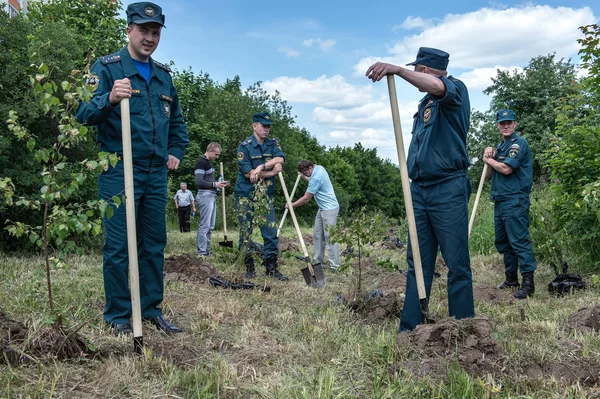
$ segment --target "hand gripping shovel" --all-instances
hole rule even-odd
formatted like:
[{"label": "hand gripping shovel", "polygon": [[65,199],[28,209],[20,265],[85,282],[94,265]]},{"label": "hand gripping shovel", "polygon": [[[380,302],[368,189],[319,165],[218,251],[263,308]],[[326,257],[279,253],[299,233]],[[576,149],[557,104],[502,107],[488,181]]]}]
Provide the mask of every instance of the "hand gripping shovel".
[{"label": "hand gripping shovel", "polygon": [[[282,228],[288,212],[288,209],[286,208],[283,215],[277,231],[277,237],[279,237]],[[291,200],[294,198],[295,192],[301,177],[302,176],[298,175],[291,194],[290,198]]]},{"label": "hand gripping shovel", "polygon": [[130,115],[129,99],[125,98],[120,101],[122,124],[122,138],[123,152],[124,174],[125,196],[128,249],[129,271],[129,283],[131,296],[132,314],[133,337],[134,351],[139,354],[142,354],[143,344],[143,339],[140,298],[137,239],[136,234],[134,185],[133,175],[132,158]]},{"label": "hand gripping shovel", "polygon": [[302,248],[304,256],[304,260],[308,266],[301,270],[306,283],[308,285],[315,288],[325,288],[326,284],[326,278],[321,264],[312,265],[306,247],[304,240],[297,221],[290,197],[289,197],[282,172],[279,172],[278,174],[282,188],[290,214]]},{"label": "hand gripping shovel", "polygon": [[408,222],[410,241],[412,250],[417,287],[421,310],[424,317],[425,323],[435,323],[429,312],[428,303],[425,287],[416,225],[409,181],[400,120],[394,75],[387,75],[387,79],[393,122],[396,144],[401,175],[401,179],[407,218]]},{"label": "hand gripping shovel", "polygon": [[473,208],[470,219],[468,230],[468,237],[470,238],[471,233],[478,205],[483,188],[487,171],[488,165],[489,164],[485,163],[484,164],[483,170],[478,189],[473,207]]},{"label": "hand gripping shovel", "polygon": [[[233,248],[233,241],[227,239],[227,229],[226,218],[225,195],[225,187],[221,188],[222,200],[222,213],[223,217],[224,237],[224,241],[219,242],[219,245],[225,247]],[[220,174],[223,181],[224,181],[223,172],[223,164],[221,161],[220,166]]]}]

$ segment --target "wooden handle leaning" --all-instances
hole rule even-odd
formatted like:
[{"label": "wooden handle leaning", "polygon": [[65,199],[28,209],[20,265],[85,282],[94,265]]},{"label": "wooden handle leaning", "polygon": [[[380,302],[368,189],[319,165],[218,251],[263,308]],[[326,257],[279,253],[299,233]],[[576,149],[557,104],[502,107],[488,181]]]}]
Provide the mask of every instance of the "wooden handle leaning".
[{"label": "wooden handle leaning", "polygon": [[394,75],[387,75],[388,86],[396,144],[401,175],[401,180],[409,229],[410,240],[412,250],[415,274],[419,299],[424,299],[426,296],[420,251],[415,219],[407,167],[398,105]]},{"label": "wooden handle leaning", "polygon": [[[288,212],[288,209],[286,208],[283,215],[277,230],[277,236],[279,236],[285,220]],[[291,194],[290,199],[291,200],[294,198],[295,192],[300,180],[301,176],[299,175],[298,175]]]},{"label": "wooden handle leaning", "polygon": [[129,281],[131,296],[134,345],[136,352],[140,352],[142,345],[142,326],[140,296],[137,240],[136,233],[135,210],[135,201],[132,156],[130,114],[129,99],[125,98],[120,101],[121,113],[123,154],[125,195],[126,199],[125,204],[126,210],[127,233],[129,268]]},{"label": "wooden handle leaning", "polygon": [[[222,200],[222,208],[223,220],[224,234],[226,237],[227,233],[226,214],[225,197],[225,193],[224,188],[221,188]],[[223,164],[221,161],[220,166],[220,174],[224,182],[223,168]]]},{"label": "wooden handle leaning", "polygon": [[468,237],[470,238],[471,233],[478,205],[483,188],[487,172],[488,164],[484,162],[484,165],[479,185],[475,200],[472,211],[469,223],[468,232]]}]

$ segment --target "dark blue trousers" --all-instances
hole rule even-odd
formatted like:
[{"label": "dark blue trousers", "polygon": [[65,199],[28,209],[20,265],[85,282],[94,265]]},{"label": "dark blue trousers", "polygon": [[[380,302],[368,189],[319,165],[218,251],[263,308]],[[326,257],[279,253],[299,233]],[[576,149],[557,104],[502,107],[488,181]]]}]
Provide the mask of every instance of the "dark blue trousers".
[{"label": "dark blue trousers", "polygon": [[[236,205],[238,213],[238,219],[240,228],[239,241],[239,250],[243,248],[244,243],[248,242],[248,248],[249,252],[254,252],[252,244],[251,246],[254,220],[254,214],[255,210],[254,202],[251,198],[245,197],[236,197]],[[276,218],[273,203],[271,198],[267,211],[265,223],[261,223],[260,228],[264,243],[264,253],[265,259],[279,256]]]},{"label": "dark blue trousers", "polygon": [[[166,167],[149,172],[134,169],[134,187],[140,292],[141,312],[143,318],[153,318],[161,315],[162,311],[159,307],[163,299],[163,278],[164,250],[166,242],[167,171]],[[124,203],[115,209],[112,217],[103,219],[105,238],[103,249],[103,269],[106,304],[104,310],[104,320],[109,323],[123,323],[129,321],[131,314],[131,301],[128,274],[129,265],[126,220],[126,207]],[[101,173],[98,182],[99,198],[111,202],[113,196],[123,196],[125,192],[123,163],[119,162],[115,167]]]},{"label": "dark blue trousers", "polygon": [[[413,182],[411,186],[411,190],[426,292],[429,299],[437,253],[439,248],[448,268],[448,278],[447,283],[449,315],[460,319],[474,316],[474,305],[468,241],[468,201],[471,191],[471,186],[467,176],[461,176],[430,186],[423,186]],[[420,307],[415,276],[412,250],[410,244],[407,255],[408,267],[406,294],[399,331],[411,331],[419,324],[423,323],[423,317]]]},{"label": "dark blue trousers", "polygon": [[520,269],[520,273],[532,272],[536,270],[536,263],[529,234],[529,198],[516,198],[502,201],[496,201],[494,205],[495,231],[495,244],[498,251],[503,254],[505,269],[506,272],[516,272]]}]

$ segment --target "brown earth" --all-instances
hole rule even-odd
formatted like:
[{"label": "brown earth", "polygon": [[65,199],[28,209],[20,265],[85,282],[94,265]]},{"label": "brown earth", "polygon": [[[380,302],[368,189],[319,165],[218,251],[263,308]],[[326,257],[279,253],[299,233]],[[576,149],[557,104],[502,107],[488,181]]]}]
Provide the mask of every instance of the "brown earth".
[{"label": "brown earth", "polygon": [[442,363],[456,361],[462,369],[475,376],[482,376],[488,374],[497,375],[503,370],[508,361],[508,356],[501,346],[491,337],[492,325],[490,318],[485,315],[479,315],[471,319],[456,320],[451,317],[435,324],[422,324],[411,332],[398,334],[397,345],[402,346],[410,344],[416,347],[421,355],[419,360],[406,362],[403,366],[411,372],[420,376],[429,375],[433,376],[440,370],[436,360]]},{"label": "brown earth", "polygon": [[583,308],[579,310],[573,314],[569,317],[568,322],[569,327],[575,331],[582,333],[594,332],[596,333],[600,332],[600,305],[596,305],[590,308]]},{"label": "brown earth", "polygon": [[95,353],[87,348],[88,347],[84,339],[75,331],[66,331],[61,326],[60,320],[52,326],[47,327],[34,337],[30,337],[29,329],[22,323],[12,320],[4,313],[0,311],[0,363],[8,362],[14,364],[21,362],[33,360],[45,357],[51,357],[60,360],[74,359],[82,357],[86,357]]},{"label": "brown earth", "polygon": [[416,376],[435,378],[445,378],[448,370],[447,364],[457,362],[463,370],[474,377],[483,377],[487,375],[508,377],[514,380],[536,380],[551,377],[564,384],[571,385],[577,383],[589,386],[599,383],[600,365],[582,358],[581,353],[574,353],[560,361],[553,360],[543,364],[532,363],[524,367],[516,367],[510,364],[509,356],[504,350],[491,336],[492,322],[487,315],[478,315],[471,319],[456,320],[452,318],[446,319],[436,324],[420,325],[411,332],[398,334],[397,346],[413,346],[419,359],[401,362],[400,366]]},{"label": "brown earth", "polygon": [[383,278],[378,285],[378,289],[382,290],[385,294],[386,291],[393,291],[397,293],[404,293],[406,288],[406,278],[403,273],[397,272],[392,273],[386,273]]},{"label": "brown earth", "polygon": [[512,296],[512,292],[509,290],[502,290],[492,285],[481,285],[473,288],[474,299],[483,302],[494,305],[503,304],[512,304],[517,300]]},{"label": "brown earth", "polygon": [[203,258],[187,254],[175,255],[165,258],[164,269],[164,274],[166,279],[176,281],[207,283],[207,280],[211,277],[218,277],[221,273],[209,262]]},{"label": "brown earth", "polygon": [[[290,251],[291,252],[300,252],[299,242],[297,238],[293,238],[281,237],[280,235],[278,246],[279,250],[281,253]],[[305,239],[305,243],[306,245],[306,241]]]}]

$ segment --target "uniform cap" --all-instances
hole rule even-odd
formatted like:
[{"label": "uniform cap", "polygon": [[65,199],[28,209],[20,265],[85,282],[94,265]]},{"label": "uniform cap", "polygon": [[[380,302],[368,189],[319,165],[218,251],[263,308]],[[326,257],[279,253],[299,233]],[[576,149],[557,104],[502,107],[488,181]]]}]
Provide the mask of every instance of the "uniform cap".
[{"label": "uniform cap", "polygon": [[496,122],[509,121],[515,121],[516,119],[516,115],[514,111],[506,109],[502,109],[504,110],[499,110],[496,115]]},{"label": "uniform cap", "polygon": [[159,24],[164,27],[165,17],[160,6],[150,2],[137,2],[129,5],[126,12],[127,16],[127,24],[134,23],[139,25],[153,22]]},{"label": "uniform cap", "polygon": [[438,49],[425,47],[420,47],[415,61],[405,65],[409,66],[413,66],[418,64],[432,68],[446,71],[449,61],[449,55],[448,53]]},{"label": "uniform cap", "polygon": [[258,122],[264,125],[271,125],[272,123],[270,114],[266,112],[260,112],[253,115],[252,120],[254,122]]}]

